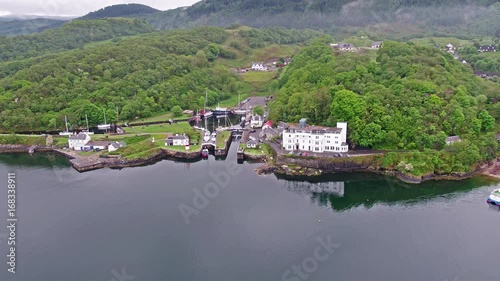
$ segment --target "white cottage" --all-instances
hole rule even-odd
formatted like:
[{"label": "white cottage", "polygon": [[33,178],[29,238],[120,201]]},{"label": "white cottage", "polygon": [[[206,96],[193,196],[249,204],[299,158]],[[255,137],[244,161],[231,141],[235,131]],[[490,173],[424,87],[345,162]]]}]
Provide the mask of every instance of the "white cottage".
[{"label": "white cottage", "polygon": [[189,139],[187,136],[183,135],[174,135],[176,136],[171,136],[167,138],[165,142],[165,146],[184,146],[189,145]]},{"label": "white cottage", "polygon": [[91,138],[88,134],[81,133],[79,134],[70,136],[68,140],[68,147],[71,149],[78,150],[82,150],[83,147],[89,142],[90,142]]},{"label": "white cottage", "polygon": [[261,62],[253,62],[252,65],[251,69],[253,70],[262,71],[267,71],[268,69],[267,65],[265,63]]},{"label": "white cottage", "polygon": [[288,127],[282,134],[283,138],[282,146],[286,150],[293,151],[291,150],[307,151],[319,153],[326,152],[334,152],[343,153],[348,152],[347,135],[347,122],[338,122],[336,128],[330,127],[310,126],[306,124],[306,119],[303,117],[298,125]]}]

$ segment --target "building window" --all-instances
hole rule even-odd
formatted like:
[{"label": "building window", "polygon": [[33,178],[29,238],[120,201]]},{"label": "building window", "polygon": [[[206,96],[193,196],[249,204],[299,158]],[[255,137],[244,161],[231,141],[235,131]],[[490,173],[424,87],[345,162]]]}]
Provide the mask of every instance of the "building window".
[{"label": "building window", "polygon": [[319,151],[319,147],[315,147],[315,151]]}]

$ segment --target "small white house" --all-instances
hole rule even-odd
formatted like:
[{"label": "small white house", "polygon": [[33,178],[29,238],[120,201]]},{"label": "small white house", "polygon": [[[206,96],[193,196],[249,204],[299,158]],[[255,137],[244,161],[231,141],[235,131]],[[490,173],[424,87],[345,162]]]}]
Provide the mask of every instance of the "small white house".
[{"label": "small white house", "polygon": [[252,65],[251,69],[253,70],[262,71],[267,71],[268,69],[267,65],[265,63],[261,62],[253,62]]},{"label": "small white house", "polygon": [[446,144],[449,145],[450,145],[456,142],[461,142],[461,138],[458,136],[449,136],[451,137],[447,137],[446,140]]},{"label": "small white house", "polygon": [[68,147],[71,149],[78,150],[82,150],[82,146],[83,148],[89,141],[90,143],[91,137],[87,134],[81,133],[79,134],[70,136],[68,140]]},{"label": "small white house", "polygon": [[259,143],[255,140],[250,139],[247,143],[246,146],[248,148],[257,148],[258,144]]},{"label": "small white house", "polygon": [[374,41],[373,43],[372,41],[371,48],[376,49],[382,48],[381,47],[383,42],[381,41]]},{"label": "small white house", "polygon": [[122,147],[125,147],[126,146],[124,142],[113,142],[115,143],[110,143],[108,147],[108,152],[112,152],[117,150]]},{"label": "small white house", "polygon": [[261,128],[263,125],[263,120],[262,116],[256,114],[252,116],[251,121],[251,127],[254,128]]},{"label": "small white house", "polygon": [[107,150],[109,145],[109,142],[107,141],[90,141],[81,148],[81,150],[89,151],[94,150]]},{"label": "small white house", "polygon": [[176,136],[171,136],[167,138],[165,142],[165,146],[184,146],[189,145],[189,139],[187,136],[183,135],[174,135]]}]

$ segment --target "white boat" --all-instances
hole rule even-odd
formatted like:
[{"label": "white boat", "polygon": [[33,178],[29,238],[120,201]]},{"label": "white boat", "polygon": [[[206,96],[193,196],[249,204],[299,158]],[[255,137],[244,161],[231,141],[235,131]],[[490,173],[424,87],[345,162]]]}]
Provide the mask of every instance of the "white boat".
[{"label": "white boat", "polygon": [[500,206],[500,189],[495,189],[489,196],[487,200],[487,203],[495,206]]},{"label": "white boat", "polygon": [[211,138],[211,133],[210,131],[206,129],[204,133],[203,141],[205,142],[209,142]]},{"label": "white boat", "polygon": [[212,132],[211,137],[211,139],[209,139],[213,142],[216,142],[217,138],[217,133],[216,132]]},{"label": "white boat", "polygon": [[71,132],[69,132],[67,120],[67,118],[65,115],[65,124],[66,130],[62,132],[59,132],[59,135],[64,136],[70,136],[74,134]]},{"label": "white boat", "polygon": [[245,115],[247,112],[247,110],[243,109],[235,109],[234,112],[234,114],[241,115]]},{"label": "white boat", "polygon": [[100,124],[97,126],[99,130],[107,130],[111,128],[111,124],[107,124],[106,115],[105,111],[103,108],[104,118],[104,124]]}]

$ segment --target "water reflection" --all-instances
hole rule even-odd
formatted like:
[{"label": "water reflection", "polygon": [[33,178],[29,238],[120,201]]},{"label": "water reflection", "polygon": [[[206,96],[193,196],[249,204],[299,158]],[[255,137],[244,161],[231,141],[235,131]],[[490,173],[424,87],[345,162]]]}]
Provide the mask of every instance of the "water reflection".
[{"label": "water reflection", "polygon": [[377,204],[410,206],[439,198],[450,199],[472,190],[478,187],[495,183],[495,181],[480,177],[475,178],[462,181],[436,181],[426,182],[416,185],[404,183],[393,177],[362,173],[355,174],[344,174],[326,175],[312,178],[283,176],[277,175],[277,178],[282,182],[282,186],[291,191],[304,195],[308,195],[312,201],[321,206],[326,206],[336,211],[341,212],[349,210],[349,209],[362,206],[368,209]]},{"label": "water reflection", "polygon": [[69,160],[64,157],[58,155],[54,153],[37,153],[34,155],[30,155],[26,153],[7,153],[5,154],[0,154],[0,163],[6,164],[7,166],[16,167],[53,167],[62,168],[70,166]]}]

